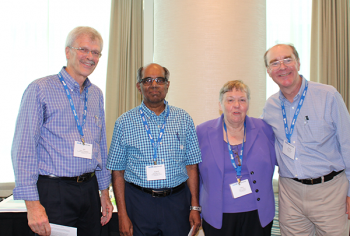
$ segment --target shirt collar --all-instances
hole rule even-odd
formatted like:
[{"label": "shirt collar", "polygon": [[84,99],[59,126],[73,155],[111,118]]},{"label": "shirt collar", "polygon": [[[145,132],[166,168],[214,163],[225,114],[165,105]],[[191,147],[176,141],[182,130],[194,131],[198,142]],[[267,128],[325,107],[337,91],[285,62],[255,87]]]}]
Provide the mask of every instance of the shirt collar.
[{"label": "shirt collar", "polygon": [[[302,76],[304,75],[300,75],[302,79],[302,83],[300,88],[298,92],[293,99],[293,101],[299,100],[303,91],[304,91],[305,85],[305,83],[306,79]],[[280,90],[279,93],[279,99],[283,101],[284,102],[288,101]]]},{"label": "shirt collar", "polygon": [[[144,113],[149,117],[153,115],[156,115],[155,112],[154,112],[147,107],[144,103],[143,100],[141,104],[142,105],[140,105]],[[166,116],[166,112],[168,108],[168,106],[169,106],[165,100],[164,99],[165,106],[166,104],[164,111],[158,116],[160,117],[164,117]]]},{"label": "shirt collar", "polygon": [[[60,72],[66,83],[69,88],[80,91],[80,87],[78,83],[78,82],[75,81],[65,69],[66,67],[64,66],[61,70]],[[87,88],[91,86],[91,83],[89,79],[87,77],[83,84],[84,85],[84,89]]]}]

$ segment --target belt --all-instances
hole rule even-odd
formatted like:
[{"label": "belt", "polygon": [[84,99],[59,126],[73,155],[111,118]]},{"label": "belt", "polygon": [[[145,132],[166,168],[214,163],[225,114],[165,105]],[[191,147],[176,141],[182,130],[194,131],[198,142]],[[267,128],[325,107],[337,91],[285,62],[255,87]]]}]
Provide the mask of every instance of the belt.
[{"label": "belt", "polygon": [[310,185],[317,184],[321,183],[326,182],[333,179],[336,176],[342,172],[344,171],[342,170],[338,172],[333,171],[329,174],[315,179],[300,179],[294,178],[292,179],[296,181],[305,184]]},{"label": "belt", "polygon": [[73,177],[61,177],[53,175],[39,175],[45,178],[58,179],[69,181],[79,182],[77,183],[85,182],[91,179],[95,174],[96,173],[93,172],[89,173],[85,173],[79,176]]},{"label": "belt", "polygon": [[154,189],[144,188],[129,182],[126,183],[128,183],[132,186],[144,192],[152,195],[152,197],[165,197],[178,192],[184,188],[185,186],[185,182],[173,188],[159,189]]}]

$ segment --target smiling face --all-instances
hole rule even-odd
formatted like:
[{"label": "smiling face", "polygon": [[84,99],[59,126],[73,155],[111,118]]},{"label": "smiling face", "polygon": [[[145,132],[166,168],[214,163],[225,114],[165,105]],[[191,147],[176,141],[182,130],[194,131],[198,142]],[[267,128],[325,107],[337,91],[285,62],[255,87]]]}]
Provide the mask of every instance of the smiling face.
[{"label": "smiling face", "polygon": [[91,51],[101,51],[99,39],[91,40],[91,36],[85,35],[80,35],[74,42],[70,47],[79,48],[85,48],[90,50],[89,54],[85,54],[79,50],[67,47],[65,49],[67,61],[67,65],[66,70],[77,82],[82,84],[89,75],[93,72],[97,65],[99,61],[99,57],[94,57],[91,53]]},{"label": "smiling face", "polygon": [[291,47],[287,45],[276,45],[269,50],[266,56],[268,65],[269,64],[276,61],[282,60],[288,58],[292,58],[293,62],[287,66],[282,63],[278,69],[274,70],[267,66],[267,72],[269,75],[280,88],[282,92],[287,91],[294,91],[299,89],[301,82],[301,78],[298,72],[300,68],[300,62],[296,60],[295,55],[294,55]]},{"label": "smiling face", "polygon": [[224,94],[221,102],[219,103],[220,109],[224,114],[225,122],[232,126],[239,126],[243,125],[249,106],[249,102],[247,96],[245,92],[238,89],[233,88],[232,90],[225,93]]},{"label": "smiling face", "polygon": [[[166,97],[170,83],[170,81],[162,85],[157,84],[157,82],[153,81],[151,85],[147,85],[142,83],[143,82],[137,83],[137,88],[141,93],[143,96],[143,101],[146,106],[151,109],[152,107],[163,106],[165,97]],[[142,76],[143,74],[142,79],[150,77],[150,78],[165,77],[165,73],[164,68],[157,64],[151,64],[149,65],[143,69]]]}]

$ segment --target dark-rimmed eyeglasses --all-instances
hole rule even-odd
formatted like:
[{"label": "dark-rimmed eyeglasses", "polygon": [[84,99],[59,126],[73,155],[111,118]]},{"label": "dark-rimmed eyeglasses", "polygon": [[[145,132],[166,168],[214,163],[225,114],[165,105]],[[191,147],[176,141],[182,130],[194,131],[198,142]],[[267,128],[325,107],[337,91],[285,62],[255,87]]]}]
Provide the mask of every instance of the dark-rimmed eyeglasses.
[{"label": "dark-rimmed eyeglasses", "polygon": [[96,58],[100,58],[102,56],[101,52],[94,50],[90,50],[86,48],[80,47],[81,48],[77,48],[69,46],[69,48],[78,50],[78,52],[83,53],[81,54],[88,55],[91,51],[92,56]]},{"label": "dark-rimmed eyeglasses", "polygon": [[295,62],[295,60],[291,57],[287,57],[289,58],[285,58],[281,60],[278,60],[274,61],[269,64],[269,68],[272,70],[278,70],[281,66],[282,62],[285,66],[289,67],[287,66],[293,66]]},{"label": "dark-rimmed eyeglasses", "polygon": [[167,83],[168,81],[167,79],[163,77],[159,77],[155,78],[147,77],[148,78],[141,79],[139,83],[142,83],[144,85],[152,85],[153,81],[154,81],[159,85],[163,85]]}]

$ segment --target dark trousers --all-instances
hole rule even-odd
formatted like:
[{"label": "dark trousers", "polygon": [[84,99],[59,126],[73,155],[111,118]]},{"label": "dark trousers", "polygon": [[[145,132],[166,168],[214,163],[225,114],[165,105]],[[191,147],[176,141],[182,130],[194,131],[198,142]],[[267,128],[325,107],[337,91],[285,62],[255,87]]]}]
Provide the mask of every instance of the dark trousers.
[{"label": "dark trousers", "polygon": [[151,194],[146,193],[126,183],[125,190],[125,201],[128,215],[133,225],[134,236],[181,236],[188,235],[190,228],[189,217],[190,209],[189,211],[191,195],[187,185],[180,191],[165,197],[156,198],[158,197],[152,197]]},{"label": "dark trousers", "polygon": [[50,223],[74,227],[77,227],[77,236],[99,236],[101,232],[101,225],[100,221],[101,217],[101,206],[96,175],[88,181],[80,183],[58,179],[50,178],[43,176],[39,176],[37,184],[40,202],[45,208]]},{"label": "dark trousers", "polygon": [[240,213],[223,213],[223,221],[221,229],[217,229],[213,227],[209,224],[203,218],[202,225],[205,236],[270,236],[272,227],[273,221],[263,228],[260,223],[259,216],[257,210],[252,211]]}]

